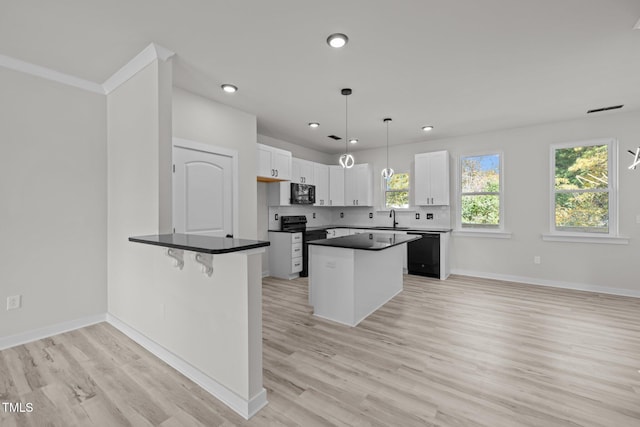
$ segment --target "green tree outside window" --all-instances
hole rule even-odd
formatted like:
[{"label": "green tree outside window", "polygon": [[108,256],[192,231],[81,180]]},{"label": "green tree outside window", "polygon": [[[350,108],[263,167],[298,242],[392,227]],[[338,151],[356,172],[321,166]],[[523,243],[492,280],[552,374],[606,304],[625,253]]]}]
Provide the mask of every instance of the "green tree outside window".
[{"label": "green tree outside window", "polygon": [[603,145],[579,146],[555,149],[554,196],[555,205],[554,209],[555,229],[562,231],[609,233],[609,209],[608,144]]},{"label": "green tree outside window", "polygon": [[461,227],[498,228],[501,222],[500,213],[501,196],[500,191],[500,154],[490,154],[488,155],[461,157]]},{"label": "green tree outside window", "polygon": [[390,209],[399,208],[409,208],[409,173],[395,173],[390,179],[386,180],[385,187],[385,207]]}]

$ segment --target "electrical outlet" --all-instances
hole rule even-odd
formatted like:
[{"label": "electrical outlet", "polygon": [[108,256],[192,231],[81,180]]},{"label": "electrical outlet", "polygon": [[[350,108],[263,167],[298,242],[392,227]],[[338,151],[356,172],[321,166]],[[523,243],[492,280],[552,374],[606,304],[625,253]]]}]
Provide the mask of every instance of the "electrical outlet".
[{"label": "electrical outlet", "polygon": [[344,214],[342,211],[340,214],[340,218],[344,218]]},{"label": "electrical outlet", "polygon": [[373,217],[373,213],[370,212],[369,215],[369,219],[372,219]]},{"label": "electrical outlet", "polygon": [[433,220],[434,218],[434,214],[432,213],[427,213],[426,215],[426,219],[429,220]]},{"label": "electrical outlet", "polygon": [[276,212],[275,217],[276,222],[278,219],[278,215]]},{"label": "electrical outlet", "polygon": [[316,219],[316,213],[314,213],[316,212],[312,213],[312,218],[315,219]]},{"label": "electrical outlet", "polygon": [[418,220],[420,219],[420,213],[415,213],[415,219]]},{"label": "electrical outlet", "polygon": [[21,295],[15,295],[13,296],[7,297],[7,310],[12,310],[19,309],[21,306]]},{"label": "electrical outlet", "polygon": [[541,257],[539,256],[534,256],[534,264],[541,264]]}]

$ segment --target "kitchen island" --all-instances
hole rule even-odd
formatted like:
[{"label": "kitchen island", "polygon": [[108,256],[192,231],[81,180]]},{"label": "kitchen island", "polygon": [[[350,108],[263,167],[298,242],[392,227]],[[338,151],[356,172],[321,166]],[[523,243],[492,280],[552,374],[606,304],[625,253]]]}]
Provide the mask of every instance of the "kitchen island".
[{"label": "kitchen island", "polygon": [[309,302],[313,307],[316,316],[351,326],[355,326],[403,290],[403,254],[406,250],[406,243],[420,239],[419,235],[409,235],[378,233],[364,233],[330,239],[316,240],[309,242]]}]

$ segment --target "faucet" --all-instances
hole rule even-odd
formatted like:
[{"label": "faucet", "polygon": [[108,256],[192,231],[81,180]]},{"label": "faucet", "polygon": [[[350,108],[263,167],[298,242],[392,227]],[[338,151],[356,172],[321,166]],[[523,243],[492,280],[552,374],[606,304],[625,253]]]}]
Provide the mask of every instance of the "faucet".
[{"label": "faucet", "polygon": [[393,217],[393,228],[395,229],[398,224],[398,222],[396,220],[396,212],[393,208],[392,210],[391,208],[389,216],[390,218]]}]

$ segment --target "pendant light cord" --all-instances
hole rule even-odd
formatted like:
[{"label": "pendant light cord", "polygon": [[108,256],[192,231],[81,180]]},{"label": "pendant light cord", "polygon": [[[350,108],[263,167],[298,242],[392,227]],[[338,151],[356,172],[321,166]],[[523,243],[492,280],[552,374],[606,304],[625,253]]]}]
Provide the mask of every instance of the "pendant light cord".
[{"label": "pendant light cord", "polygon": [[386,159],[387,157],[386,166],[387,170],[389,167],[389,122],[387,119],[386,123],[387,127],[386,131],[387,147]]},{"label": "pendant light cord", "polygon": [[348,135],[348,95],[345,95],[345,154],[348,154],[348,146],[349,142]]}]

